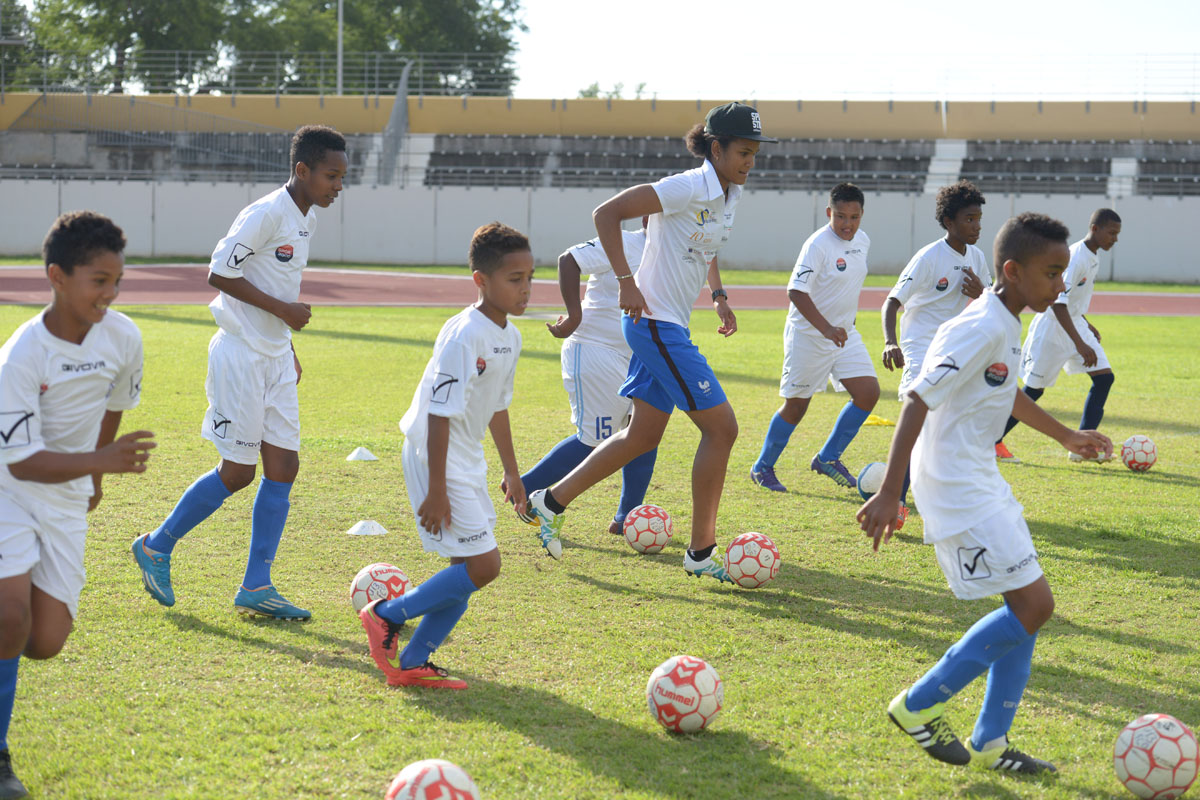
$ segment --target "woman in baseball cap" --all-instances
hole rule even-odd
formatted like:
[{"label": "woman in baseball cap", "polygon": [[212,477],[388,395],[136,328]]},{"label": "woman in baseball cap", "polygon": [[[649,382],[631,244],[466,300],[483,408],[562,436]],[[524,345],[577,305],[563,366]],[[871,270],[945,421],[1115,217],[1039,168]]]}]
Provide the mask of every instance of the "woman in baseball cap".
[{"label": "woman in baseball cap", "polygon": [[[706,280],[720,321],[718,332],[730,337],[738,328],[720,279],[716,255],[730,235],[740,195],[761,143],[777,141],[764,135],[759,115],[752,106],[731,103],[714,108],[685,137],[689,152],[704,160],[700,167],[624,190],[592,212],[598,237],[618,281],[623,335],[633,352],[621,394],[634,400],[630,424],[598,445],[577,468],[551,488],[530,494],[530,508],[542,525],[544,537],[558,534],[565,506],[584,491],[639,456],[656,448],[675,407],[684,411],[702,432],[692,475],[693,501],[691,542],[683,563],[687,573],[730,582],[716,548],[716,518],[730,452],[737,436],[737,419],[712,369],[689,337],[690,311]],[[643,258],[635,279],[625,257],[620,222],[649,215]]]}]

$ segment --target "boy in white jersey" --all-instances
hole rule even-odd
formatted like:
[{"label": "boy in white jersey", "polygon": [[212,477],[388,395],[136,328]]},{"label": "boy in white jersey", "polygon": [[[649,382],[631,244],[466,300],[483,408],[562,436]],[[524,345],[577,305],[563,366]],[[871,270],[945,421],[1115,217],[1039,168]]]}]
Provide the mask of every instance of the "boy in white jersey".
[{"label": "boy in white jersey", "polygon": [[209,304],[219,329],[210,342],[205,388],[209,405],[200,433],[213,443],[221,460],[217,468],[200,477],[187,489],[165,521],[156,530],[135,538],[131,548],[147,592],[165,607],[175,603],[170,572],[171,554],[178,540],[216,511],[230,495],[252,483],[261,453],[264,472],[253,505],[248,563],[234,602],[237,613],[295,620],[310,618],[310,612],[284,599],[272,584],[271,568],[290,509],[289,494],[299,468],[300,433],[297,387],[302,371],[291,340],[291,331],[303,329],[311,317],[310,305],[299,302],[300,284],[316,222],[315,207],[328,208],[339,194],[348,164],[343,136],[326,126],[304,126],[295,133],[290,146],[291,176],[287,184],[244,208],[215,249],[210,264],[209,283],[221,293]]},{"label": "boy in white jersey", "polygon": [[787,291],[791,303],[784,331],[784,361],[779,393],[785,400],[770,422],[758,460],[750,469],[751,481],[772,491],[787,492],[773,470],[794,429],[802,419],[814,394],[823,389],[831,376],[849,391],[851,400],[843,407],[822,449],[812,458],[810,469],[827,476],[840,485],[853,488],[857,483],[840,459],[879,399],[879,386],[871,359],[854,325],[859,295],[868,270],[869,237],[859,229],[866,200],[861,190],[851,183],[834,186],[826,212],[830,223],[810,236],[800,251]]},{"label": "boy in white jersey", "polygon": [[[618,392],[626,379],[632,351],[622,335],[619,301],[619,283],[597,238],[571,247],[558,258],[559,289],[568,313],[546,327],[555,338],[566,339],[561,350],[562,375],[577,432],[563,439],[521,478],[527,493],[551,486],[582,462],[598,444],[629,423],[633,401]],[[652,475],[657,453],[656,447],[632,460],[622,468],[622,489],[617,511],[608,532],[619,536],[625,514],[642,503]],[[645,246],[648,217],[644,217],[641,231],[622,231],[624,256],[635,274]],[[590,275],[582,303],[578,292],[581,274]],[[536,517],[523,516],[524,521],[538,525]]]},{"label": "boy in white jersey", "polygon": [[[906,396],[893,437],[882,487],[858,512],[857,519],[877,550],[881,538],[887,542],[896,525],[895,508],[911,454],[914,495],[924,519],[924,540],[935,545],[938,561],[955,596],[969,601],[1001,593],[1005,605],[976,622],[919,681],[896,696],[887,707],[890,718],[934,758],[947,763],[1025,773],[1055,771],[1053,765],[1010,747],[1007,736],[1030,674],[1031,660],[1037,633],[1051,615],[1055,604],[1018,502],[997,469],[992,442],[1010,413],[1080,455],[1111,454],[1112,443],[1096,431],[1073,431],[1060,424],[1016,388],[1021,328],[1019,313],[1026,305],[1042,312],[1063,289],[1062,275],[1069,258],[1066,226],[1042,214],[1025,213],[1006,222],[995,241],[996,285],[959,315],[941,325],[931,343],[921,373]],[[945,702],[986,671],[987,689],[975,729],[965,748],[943,716]]]},{"label": "boy in white jersey", "polygon": [[[1085,316],[1090,304],[1099,267],[1099,250],[1110,251],[1117,241],[1121,230],[1121,218],[1113,209],[1103,208],[1094,212],[1090,220],[1088,236],[1070,246],[1071,258],[1064,278],[1065,290],[1050,308],[1053,313],[1040,312],[1031,323],[1023,346],[1021,376],[1025,393],[1036,402],[1048,387],[1053,387],[1060,369],[1072,374],[1087,372],[1093,382],[1085,402],[1079,429],[1097,429],[1102,419],[1106,401],[1115,377],[1100,342],[1100,333]],[[997,458],[1019,463],[1004,444],[1002,439],[996,443]],[[1095,461],[1072,452],[1067,454],[1072,461]],[[1004,430],[1004,437],[1018,422],[1011,416]]]},{"label": "boy in white jersey", "polygon": [[142,341],[135,323],[109,306],[118,296],[126,237],[109,218],[88,211],[60,215],[44,239],[43,256],[54,297],[51,305],[17,329],[0,350],[0,798],[25,797],[26,790],[13,772],[6,737],[13,707],[20,655],[45,660],[58,655],[71,631],[85,577],[83,554],[87,529],[86,514],[102,501],[101,478],[106,473],[143,472],[154,444],[150,431],[139,431],[116,438],[123,412],[139,404],[142,375]]},{"label": "boy in white jersey", "polygon": [[[399,598],[371,602],[359,613],[373,659],[384,673],[388,684],[465,690],[467,683],[451,676],[429,660],[466,611],[470,595],[499,576],[501,560],[494,536],[496,513],[488,495],[487,468],[481,441],[489,430],[504,469],[505,500],[512,502],[518,513],[525,513],[526,497],[514,453],[508,411],[522,338],[507,316],[523,315],[529,299],[534,265],[527,238],[517,231],[496,221],[474,231],[468,260],[479,292],[479,301],[453,317],[442,327],[411,404],[400,423],[404,438],[401,462],[422,548],[450,559],[450,565]],[[396,636],[406,621],[422,617],[407,646],[401,652]]]}]

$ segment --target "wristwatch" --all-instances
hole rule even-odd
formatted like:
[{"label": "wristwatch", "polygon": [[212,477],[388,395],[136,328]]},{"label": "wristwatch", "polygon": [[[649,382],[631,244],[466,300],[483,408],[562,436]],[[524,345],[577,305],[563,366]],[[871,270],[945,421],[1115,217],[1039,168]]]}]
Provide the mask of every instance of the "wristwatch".
[{"label": "wristwatch", "polygon": [[723,298],[728,299],[728,295],[724,289],[717,289],[712,292],[712,302],[716,302],[719,298]]}]

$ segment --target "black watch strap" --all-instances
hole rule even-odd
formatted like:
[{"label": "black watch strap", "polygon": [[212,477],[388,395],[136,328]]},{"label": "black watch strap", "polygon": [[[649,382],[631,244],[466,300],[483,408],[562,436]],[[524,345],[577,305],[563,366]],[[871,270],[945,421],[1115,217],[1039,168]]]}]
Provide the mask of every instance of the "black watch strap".
[{"label": "black watch strap", "polygon": [[716,302],[719,298],[723,298],[728,299],[728,295],[724,289],[717,289],[712,292],[712,302]]}]

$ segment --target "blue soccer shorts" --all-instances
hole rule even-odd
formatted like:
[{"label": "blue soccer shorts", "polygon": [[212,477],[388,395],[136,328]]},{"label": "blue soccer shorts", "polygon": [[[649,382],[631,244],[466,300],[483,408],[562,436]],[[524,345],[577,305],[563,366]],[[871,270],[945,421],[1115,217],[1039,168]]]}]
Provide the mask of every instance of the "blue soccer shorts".
[{"label": "blue soccer shorts", "polygon": [[670,413],[677,407],[685,411],[705,410],[725,403],[727,398],[707,361],[690,339],[689,330],[677,324],[653,320],[643,316],[636,324],[627,314],[622,317],[622,334],[633,351],[626,380],[619,390],[619,395],[641,400],[666,413]]}]

